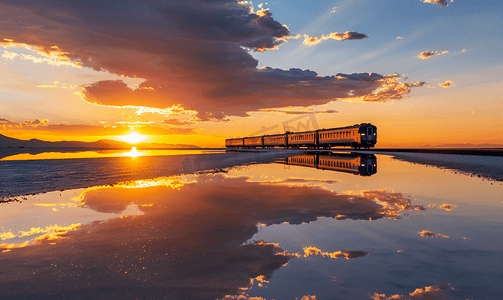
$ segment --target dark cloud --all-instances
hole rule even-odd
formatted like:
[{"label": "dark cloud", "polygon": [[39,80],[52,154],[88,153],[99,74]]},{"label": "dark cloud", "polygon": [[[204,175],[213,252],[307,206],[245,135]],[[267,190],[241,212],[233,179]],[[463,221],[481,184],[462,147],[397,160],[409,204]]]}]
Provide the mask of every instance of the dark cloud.
[{"label": "dark cloud", "polygon": [[[381,86],[383,76],[378,74],[340,74],[336,76],[319,76],[312,71],[268,69],[257,69],[258,62],[250,55],[249,50],[260,51],[275,49],[292,36],[287,27],[274,20],[269,9],[253,12],[249,4],[235,0],[206,1],[202,0],[172,1],[141,1],[125,3],[121,1],[92,2],[51,0],[42,2],[32,0],[24,1],[6,0],[0,13],[0,33],[15,42],[36,46],[40,53],[63,56],[67,59],[78,60],[82,66],[126,76],[147,79],[137,90],[129,89],[122,81],[102,81],[86,86],[83,95],[87,101],[98,104],[118,106],[131,105],[164,108],[179,104],[185,109],[197,111],[202,120],[213,118],[222,119],[227,115],[246,116],[247,112],[267,108],[316,105],[351,96],[365,96]],[[345,32],[339,39],[359,39],[367,36],[354,32]]]}]

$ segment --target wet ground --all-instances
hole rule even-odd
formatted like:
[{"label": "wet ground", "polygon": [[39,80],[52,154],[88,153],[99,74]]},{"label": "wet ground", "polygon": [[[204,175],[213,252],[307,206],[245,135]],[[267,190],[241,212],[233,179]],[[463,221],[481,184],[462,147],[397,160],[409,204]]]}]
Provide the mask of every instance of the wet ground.
[{"label": "wet ground", "polygon": [[[18,196],[3,198],[0,206],[0,298],[5,299],[254,299],[503,299],[503,187],[497,177],[477,176],[475,172],[485,166],[499,167],[501,157],[474,157],[460,163],[471,165],[471,171],[448,168],[442,162],[456,163],[460,156],[398,157],[386,155],[330,153],[225,153],[171,156],[121,157],[34,161],[1,161],[0,168],[11,170],[2,190],[16,191]],[[58,165],[60,177],[22,182],[30,162],[37,167]],[[71,188],[81,178],[95,178],[88,187]],[[105,170],[124,170],[121,177]],[[42,181],[46,193],[36,194]],[[85,173],[96,165],[93,176]],[[14,181],[16,169],[23,175]],[[176,167],[187,166],[183,173]]]}]

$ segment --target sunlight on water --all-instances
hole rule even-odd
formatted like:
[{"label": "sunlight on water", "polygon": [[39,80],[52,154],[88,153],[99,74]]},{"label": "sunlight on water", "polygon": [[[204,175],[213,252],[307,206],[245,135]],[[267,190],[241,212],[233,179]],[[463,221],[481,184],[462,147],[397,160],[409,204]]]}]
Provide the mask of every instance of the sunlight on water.
[{"label": "sunlight on water", "polygon": [[137,150],[135,146],[130,150],[108,150],[92,151],[70,152],[58,152],[28,153],[15,154],[0,159],[0,161],[11,161],[34,160],[63,159],[94,158],[119,157],[158,156],[167,156],[178,155],[197,154],[220,153],[224,153],[226,150],[152,150]]},{"label": "sunlight on water", "polygon": [[[503,293],[500,283],[503,278],[501,260],[503,245],[503,222],[501,218],[503,186],[478,178],[421,165],[416,165],[381,155],[330,154],[322,155],[307,153],[269,163],[247,165],[192,174],[136,180],[114,184],[21,197],[0,203],[0,262],[2,266],[0,285],[13,297],[25,295],[36,288],[42,284],[47,287],[33,295],[62,295],[69,292],[91,299],[95,290],[113,290],[108,296],[113,298],[136,297],[187,299],[332,299],[335,294],[341,299],[495,299]],[[132,149],[127,156],[134,157],[142,151]],[[59,280],[46,284],[52,277]]]}]

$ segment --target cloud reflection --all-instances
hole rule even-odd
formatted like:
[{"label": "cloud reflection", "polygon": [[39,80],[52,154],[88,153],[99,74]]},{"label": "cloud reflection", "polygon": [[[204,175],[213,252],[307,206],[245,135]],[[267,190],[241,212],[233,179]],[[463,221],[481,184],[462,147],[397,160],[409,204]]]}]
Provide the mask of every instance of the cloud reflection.
[{"label": "cloud reflection", "polygon": [[447,211],[451,211],[457,207],[459,206],[457,205],[447,204],[443,204],[438,207],[441,209],[445,209]]},{"label": "cloud reflection", "polygon": [[444,291],[448,289],[452,289],[449,284],[443,283],[435,286],[430,286],[422,288],[418,288],[413,292],[407,295],[400,295],[398,294],[388,297],[384,294],[375,293],[372,295],[370,295],[370,298],[376,300],[413,300],[417,299],[426,300],[446,300],[448,299],[444,292]]},{"label": "cloud reflection", "polygon": [[420,236],[425,237],[436,237],[449,238],[449,236],[437,233],[434,233],[430,231],[424,230],[420,232],[418,232]]},{"label": "cloud reflection", "polygon": [[[273,271],[287,263],[292,256],[284,254],[278,244],[262,242],[248,242],[258,230],[256,225],[260,223],[271,225],[286,222],[297,224],[314,221],[321,217],[361,219],[398,218],[398,211],[417,208],[400,194],[381,191],[350,192],[339,194],[319,187],[250,182],[247,177],[229,178],[222,175],[203,174],[184,182],[172,177],[121,186],[89,188],[77,198],[86,207],[102,212],[120,212],[133,203],[144,214],[118,218],[82,225],[80,229],[55,236],[44,236],[37,245],[15,249],[0,255],[3,271],[0,275],[0,287],[11,297],[45,298],[71,297],[76,293],[83,298],[126,298],[143,297],[146,293],[153,298],[213,299],[238,294],[241,289],[250,285],[250,279],[259,277],[266,281],[272,277]],[[362,256],[364,252],[338,251],[328,256],[350,259]]]},{"label": "cloud reflection", "polygon": [[346,251],[342,250],[331,253],[321,251],[321,249],[311,246],[310,246],[303,249],[305,254],[304,253],[304,257],[307,257],[313,255],[320,255],[324,257],[328,257],[336,259],[343,258],[347,259],[348,260],[368,255],[369,253],[365,251],[357,250]]}]

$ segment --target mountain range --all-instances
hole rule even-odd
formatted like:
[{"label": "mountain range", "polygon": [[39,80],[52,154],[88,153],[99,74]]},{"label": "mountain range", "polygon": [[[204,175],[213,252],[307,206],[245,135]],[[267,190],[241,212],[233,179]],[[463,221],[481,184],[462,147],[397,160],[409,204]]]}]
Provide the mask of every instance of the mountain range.
[{"label": "mountain range", "polygon": [[147,143],[130,144],[130,143],[112,140],[99,140],[95,142],[65,141],[52,142],[35,139],[27,140],[23,140],[7,137],[0,134],[0,148],[82,148],[115,149],[127,149],[133,147],[146,149],[177,148],[201,148],[197,146],[186,144],[169,144]]}]

